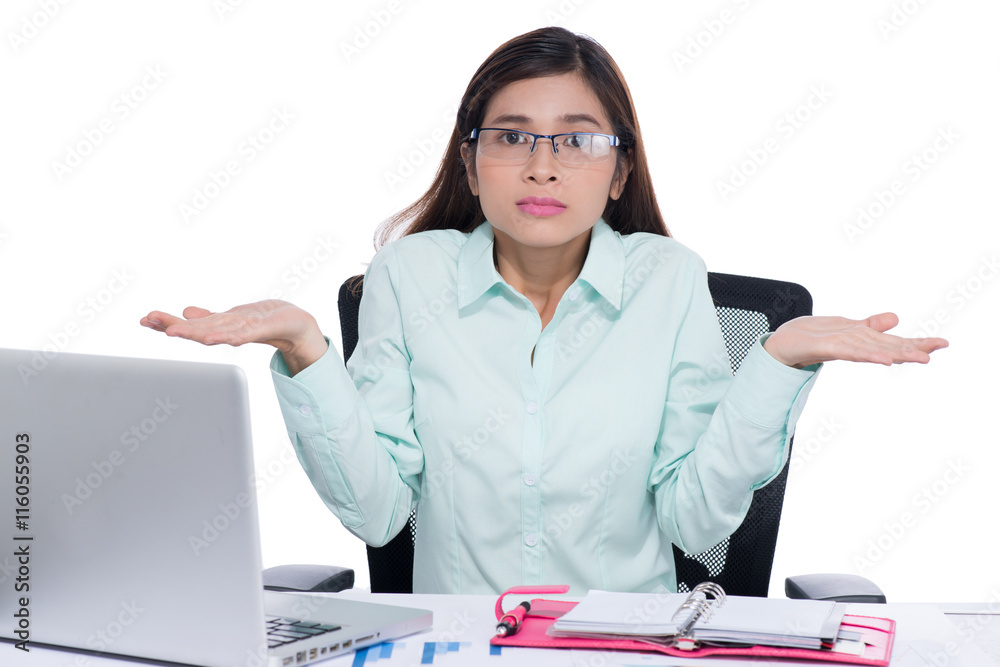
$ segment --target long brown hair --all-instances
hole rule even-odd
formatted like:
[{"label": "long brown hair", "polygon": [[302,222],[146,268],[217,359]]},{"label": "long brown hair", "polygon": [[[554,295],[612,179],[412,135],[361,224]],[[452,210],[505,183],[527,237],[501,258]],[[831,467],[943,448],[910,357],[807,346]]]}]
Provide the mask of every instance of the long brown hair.
[{"label": "long brown hair", "polygon": [[610,227],[624,235],[635,232],[648,232],[666,236],[670,235],[657,205],[632,98],[619,68],[604,48],[590,37],[575,34],[561,27],[545,27],[513,38],[496,49],[477,70],[462,98],[451,138],[430,188],[420,199],[383,222],[375,232],[376,249],[392,240],[401,225],[412,219],[402,236],[435,229],[454,229],[468,233],[485,220],[478,198],[472,194],[468,184],[466,164],[461,155],[462,143],[470,141],[471,131],[482,123],[488,103],[496,92],[508,84],[525,79],[577,72],[588,83],[604,106],[605,112],[620,143],[617,149],[616,179],[628,160],[631,168],[624,188],[618,200],[608,199],[603,216]]}]

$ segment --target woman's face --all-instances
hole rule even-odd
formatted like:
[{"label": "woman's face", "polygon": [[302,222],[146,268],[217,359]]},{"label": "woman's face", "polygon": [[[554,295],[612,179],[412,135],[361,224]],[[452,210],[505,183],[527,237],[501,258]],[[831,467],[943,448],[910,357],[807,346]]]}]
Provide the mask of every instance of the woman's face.
[{"label": "woman's face", "polygon": [[[567,165],[557,161],[549,139],[538,139],[533,153],[526,163],[520,164],[476,153],[474,174],[470,169],[469,183],[497,237],[506,236],[519,244],[536,248],[554,248],[565,244],[591,229],[603,212],[609,196],[616,199],[620,196],[628,170],[624,169],[619,182],[612,183],[617,158],[615,146],[611,148],[608,158],[602,162]],[[546,135],[569,132],[587,132],[614,134],[600,102],[588,84],[577,73],[519,80],[500,89],[488,103],[482,126],[526,131]],[[554,208],[533,206],[524,200],[531,197],[556,199],[561,205]]]}]

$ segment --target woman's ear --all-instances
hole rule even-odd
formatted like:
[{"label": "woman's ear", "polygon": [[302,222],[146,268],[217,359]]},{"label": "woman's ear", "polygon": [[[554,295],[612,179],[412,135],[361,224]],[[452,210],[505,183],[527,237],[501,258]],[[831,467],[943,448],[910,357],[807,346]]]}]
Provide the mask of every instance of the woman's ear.
[{"label": "woman's ear", "polygon": [[629,156],[617,163],[616,174],[613,180],[609,194],[610,198],[614,200],[618,200],[622,193],[631,170],[631,160]]},{"label": "woman's ear", "polygon": [[478,196],[478,182],[475,171],[475,149],[471,147],[468,142],[464,142],[461,147],[461,155],[464,162],[470,189],[474,196]]}]

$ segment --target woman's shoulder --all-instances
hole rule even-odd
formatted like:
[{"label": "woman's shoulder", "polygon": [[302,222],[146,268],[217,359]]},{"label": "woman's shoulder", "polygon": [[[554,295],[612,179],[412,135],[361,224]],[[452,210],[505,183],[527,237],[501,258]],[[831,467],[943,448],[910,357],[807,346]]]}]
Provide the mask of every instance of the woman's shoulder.
[{"label": "woman's shoulder", "polygon": [[393,272],[397,270],[407,274],[417,273],[422,274],[433,270],[433,267],[444,268],[451,262],[456,262],[460,251],[471,234],[452,229],[445,230],[431,230],[412,234],[390,241],[378,249],[370,264],[371,267],[390,265]]},{"label": "woman's shoulder", "polygon": [[449,256],[456,258],[460,250],[468,240],[470,234],[453,229],[432,230],[411,234],[392,241],[386,244],[378,251],[377,255],[390,250],[399,260],[417,259],[426,261],[434,255]]},{"label": "woman's shoulder", "polygon": [[637,232],[620,236],[624,248],[626,267],[647,266],[651,263],[672,265],[677,268],[685,268],[691,270],[704,270],[704,262],[698,253],[674,238],[646,232]]}]

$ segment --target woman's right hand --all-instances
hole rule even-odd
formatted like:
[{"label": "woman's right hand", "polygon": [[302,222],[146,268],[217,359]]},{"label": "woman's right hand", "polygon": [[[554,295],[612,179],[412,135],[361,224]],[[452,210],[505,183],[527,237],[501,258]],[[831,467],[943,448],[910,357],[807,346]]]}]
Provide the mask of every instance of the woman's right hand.
[{"label": "woman's right hand", "polygon": [[319,359],[327,350],[327,344],[314,318],[307,312],[290,303],[279,300],[266,300],[260,302],[238,306],[222,313],[214,313],[203,308],[191,306],[184,309],[182,318],[160,311],[152,311],[140,320],[140,325],[174,336],[191,340],[207,345],[225,344],[239,346],[248,343],[261,343],[273,346],[282,352],[292,376]]}]

